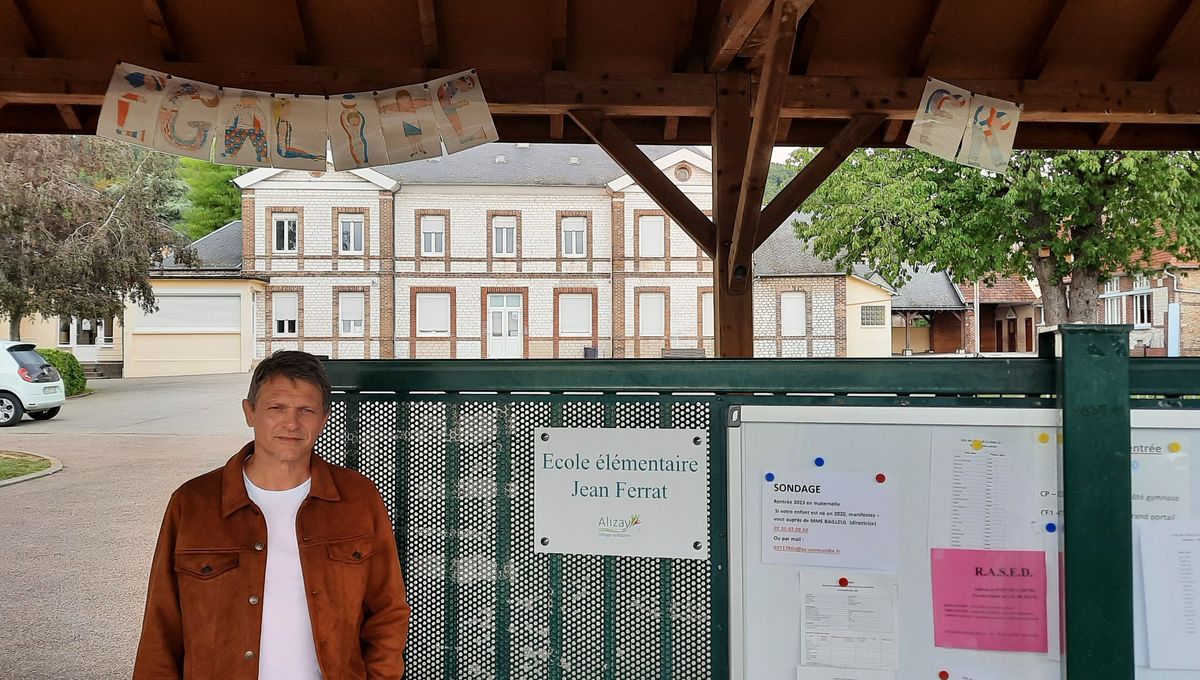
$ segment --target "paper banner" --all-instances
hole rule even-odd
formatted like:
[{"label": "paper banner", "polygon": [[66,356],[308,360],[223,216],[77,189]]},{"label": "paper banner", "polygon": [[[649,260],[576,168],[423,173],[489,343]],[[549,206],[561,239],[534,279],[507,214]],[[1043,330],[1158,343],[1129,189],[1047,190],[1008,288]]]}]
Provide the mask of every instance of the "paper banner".
[{"label": "paper banner", "polygon": [[97,130],[98,136],[147,147],[152,146],[159,106],[169,76],[164,73],[121,62],[114,70],[102,107]]},{"label": "paper banner", "polygon": [[422,159],[441,155],[440,137],[433,102],[432,91],[428,85],[415,85],[380,91],[375,96],[388,155],[391,162],[396,163]]},{"label": "paper banner", "polygon": [[272,167],[324,172],[327,168],[326,152],[327,140],[326,100],[322,96],[276,95],[271,102],[271,135]]},{"label": "paper banner", "polygon": [[272,163],[270,128],[271,96],[267,93],[249,90],[227,89],[221,92],[222,97],[218,117],[217,145],[213,155],[216,163],[257,167],[270,167]]},{"label": "paper banner", "polygon": [[474,70],[469,70],[427,83],[434,95],[438,125],[442,140],[450,154],[482,144],[498,140],[498,135],[477,76]]},{"label": "paper banner", "polygon": [[372,92],[331,96],[327,102],[327,122],[333,161],[336,170],[346,170],[385,165],[389,163],[379,119],[379,114]]},{"label": "paper banner", "polygon": [[210,161],[217,120],[218,109],[221,99],[219,88],[203,83],[172,77],[168,78],[158,112],[157,129],[152,148],[169,153]]},{"label": "paper banner", "polygon": [[996,651],[1028,652],[1045,654],[1048,650],[1047,615],[1047,578],[1045,553],[1038,551],[935,549],[931,550],[934,622],[934,643],[936,647]]},{"label": "paper banner", "polygon": [[957,152],[969,119],[971,92],[936,79],[929,78],[918,111],[906,142],[908,146],[922,150],[947,160],[955,161]]},{"label": "paper banner", "polygon": [[970,112],[967,128],[957,159],[958,163],[1002,174],[1006,172],[1012,150],[1021,111],[1021,107],[1013,103],[981,95],[973,95],[969,106]]}]

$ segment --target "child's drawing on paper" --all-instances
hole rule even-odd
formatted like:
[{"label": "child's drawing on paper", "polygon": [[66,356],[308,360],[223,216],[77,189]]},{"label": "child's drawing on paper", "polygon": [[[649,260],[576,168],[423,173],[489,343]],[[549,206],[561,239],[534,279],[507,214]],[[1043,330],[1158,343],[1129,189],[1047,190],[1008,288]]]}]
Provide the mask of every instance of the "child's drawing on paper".
[{"label": "child's drawing on paper", "polygon": [[375,96],[380,116],[380,120],[389,158],[394,163],[437,156],[441,154],[440,140],[430,92],[425,86],[411,86],[382,91]]},{"label": "child's drawing on paper", "polygon": [[327,168],[325,152],[327,140],[326,121],[326,103],[322,97],[306,96],[281,96],[272,99],[273,137],[273,146],[275,157],[272,163],[273,167],[318,171],[323,171]]},{"label": "child's drawing on paper", "polygon": [[375,99],[371,93],[347,94],[332,98],[328,101],[328,126],[335,169],[339,170],[384,165],[389,162],[385,147]]},{"label": "child's drawing on paper", "polygon": [[429,86],[435,92],[439,116],[438,121],[442,139],[450,153],[497,140],[498,135],[477,77],[473,71],[465,71],[458,74],[430,82]]},{"label": "child's drawing on paper", "polygon": [[219,119],[223,124],[222,139],[216,155],[217,163],[266,167],[271,165],[271,159],[269,139],[268,106],[269,96],[265,93],[243,90],[239,92],[228,92],[223,96]]},{"label": "child's drawing on paper", "polygon": [[160,101],[167,82],[166,74],[121,62],[115,69],[104,100],[97,129],[98,136],[145,146],[151,146]]},{"label": "child's drawing on paper", "polygon": [[154,148],[166,152],[206,160],[211,160],[212,133],[218,113],[217,108],[221,99],[218,89],[212,86],[195,82],[169,79],[159,111],[157,132],[154,142]]},{"label": "child's drawing on paper", "polygon": [[970,107],[972,113],[958,158],[958,162],[970,166],[984,169],[1003,174],[1006,170],[1011,155],[1020,109],[1017,105],[1009,102],[980,95],[974,95]]},{"label": "child's drawing on paper", "polygon": [[954,160],[963,136],[963,131],[967,124],[971,92],[934,79],[929,79],[925,89],[907,141],[908,145],[948,160]]}]

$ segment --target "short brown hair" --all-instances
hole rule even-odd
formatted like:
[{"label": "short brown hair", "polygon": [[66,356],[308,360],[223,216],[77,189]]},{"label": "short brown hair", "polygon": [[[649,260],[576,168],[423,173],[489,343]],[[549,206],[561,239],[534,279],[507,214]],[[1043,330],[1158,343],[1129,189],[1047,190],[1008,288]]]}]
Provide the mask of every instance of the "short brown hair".
[{"label": "short brown hair", "polygon": [[311,354],[302,351],[286,350],[278,350],[262,361],[255,370],[248,390],[247,399],[251,406],[255,405],[259,390],[273,376],[284,376],[294,380],[301,380],[311,383],[321,390],[324,410],[327,414],[331,408],[331,383],[321,361]]}]

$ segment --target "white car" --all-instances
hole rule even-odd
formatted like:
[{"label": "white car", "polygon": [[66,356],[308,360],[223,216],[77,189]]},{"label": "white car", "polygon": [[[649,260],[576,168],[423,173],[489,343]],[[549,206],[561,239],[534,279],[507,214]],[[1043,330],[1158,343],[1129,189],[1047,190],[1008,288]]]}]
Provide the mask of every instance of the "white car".
[{"label": "white car", "polygon": [[26,411],[34,420],[47,420],[56,416],[66,399],[65,386],[60,374],[46,359],[36,352],[34,344],[20,341],[0,341],[0,427],[15,425]]}]

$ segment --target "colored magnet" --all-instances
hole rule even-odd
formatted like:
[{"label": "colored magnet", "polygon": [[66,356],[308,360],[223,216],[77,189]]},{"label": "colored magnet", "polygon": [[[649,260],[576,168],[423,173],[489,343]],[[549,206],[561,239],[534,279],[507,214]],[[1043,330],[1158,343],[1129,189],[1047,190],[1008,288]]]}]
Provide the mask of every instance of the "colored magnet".
[{"label": "colored magnet", "polygon": [[839,579],[839,583],[838,581],[840,587],[846,587],[850,584],[849,583],[848,579],[843,577]]},{"label": "colored magnet", "polygon": [[875,480],[879,483],[881,484],[886,482],[886,477],[884,474],[880,473],[875,476]]},{"label": "colored magnet", "polygon": [[1055,523],[1047,523],[1045,526],[1046,531],[1049,533],[1056,533],[1057,528]]},{"label": "colored magnet", "polygon": [[950,675],[947,671],[943,670],[939,672],[938,677],[941,680],[949,680],[950,676]]},{"label": "colored magnet", "polygon": [[821,457],[817,457],[814,461],[815,466],[820,467],[821,467],[825,464],[825,460]]},{"label": "colored magnet", "polygon": [[773,482],[776,476],[772,473],[768,472],[765,476],[765,480],[768,482]]}]

